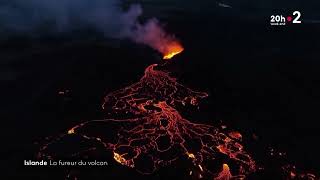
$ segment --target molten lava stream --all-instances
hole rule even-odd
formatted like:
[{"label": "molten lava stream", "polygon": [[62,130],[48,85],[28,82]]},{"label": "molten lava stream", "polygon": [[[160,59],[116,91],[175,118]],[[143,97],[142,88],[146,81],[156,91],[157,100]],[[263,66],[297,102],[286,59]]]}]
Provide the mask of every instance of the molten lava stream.
[{"label": "molten lava stream", "polygon": [[[146,68],[144,75],[138,82],[129,86],[111,93],[106,96],[102,107],[108,118],[101,120],[92,120],[76,125],[63,134],[44,145],[39,152],[39,157],[44,158],[53,158],[58,156],[50,148],[56,144],[63,143],[68,136],[76,136],[82,138],[82,143],[86,141],[91,142],[96,142],[103,145],[106,150],[113,152],[115,161],[127,167],[134,168],[139,172],[145,174],[149,174],[154,172],[161,167],[166,166],[176,161],[185,156],[192,162],[199,172],[198,178],[214,174],[211,169],[207,168],[204,162],[213,162],[218,156],[227,156],[230,162],[234,164],[238,164],[236,172],[235,176],[241,176],[249,173],[255,171],[255,163],[249,155],[243,149],[237,138],[232,137],[236,135],[229,136],[222,132],[217,128],[211,125],[193,123],[198,120],[190,121],[181,116],[175,107],[188,105],[197,106],[200,100],[207,97],[207,93],[194,91],[178,83],[175,78],[171,77],[168,72],[161,71],[155,69],[160,65],[154,64]],[[215,177],[232,176],[228,172],[229,166],[221,164],[223,172],[216,174]],[[72,154],[78,157],[82,158],[82,152],[87,152],[86,149]],[[89,146],[90,151],[96,151],[95,147]],[[113,117],[129,117],[131,118],[114,118]],[[195,148],[192,144],[197,144]],[[238,133],[236,137],[240,136]]]}]

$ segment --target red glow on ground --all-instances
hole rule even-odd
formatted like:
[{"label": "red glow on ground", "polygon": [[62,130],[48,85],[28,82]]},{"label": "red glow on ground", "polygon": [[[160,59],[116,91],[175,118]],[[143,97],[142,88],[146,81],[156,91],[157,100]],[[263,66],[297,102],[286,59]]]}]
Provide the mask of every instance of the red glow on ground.
[{"label": "red glow on ground", "polygon": [[[200,101],[208,96],[208,93],[194,91],[178,83],[175,78],[169,76],[169,73],[156,69],[160,66],[155,64],[146,68],[144,76],[136,83],[107,95],[102,106],[103,110],[106,114],[106,118],[102,120],[92,120],[81,123],[69,129],[66,133],[62,134],[56,139],[43,146],[38,157],[54,157],[48,150],[52,144],[58,143],[68,136],[76,136],[82,138],[82,142],[86,141],[99,143],[104,146],[105,150],[112,151],[115,162],[128,167],[136,169],[139,173],[148,174],[153,173],[162,167],[168,165],[184,156],[192,162],[193,168],[198,170],[197,177],[202,178],[209,175],[211,170],[202,162],[206,159],[214,161],[215,158],[223,154],[228,156],[230,160],[235,162],[241,166],[241,174],[236,174],[241,176],[249,173],[255,171],[255,163],[249,155],[245,152],[243,146],[236,141],[240,137],[240,133],[231,133],[231,136],[220,131],[220,129],[210,125],[194,123],[198,120],[191,121],[183,117],[175,107],[189,105],[198,107]],[[97,131],[103,127],[109,127],[115,126],[115,141],[107,141],[109,134],[107,130]],[[229,166],[223,164],[223,170],[217,177],[229,177]],[[88,147],[88,149],[74,153],[81,157],[82,152],[95,151],[96,147]],[[139,161],[145,161],[144,164],[135,163]]]}]

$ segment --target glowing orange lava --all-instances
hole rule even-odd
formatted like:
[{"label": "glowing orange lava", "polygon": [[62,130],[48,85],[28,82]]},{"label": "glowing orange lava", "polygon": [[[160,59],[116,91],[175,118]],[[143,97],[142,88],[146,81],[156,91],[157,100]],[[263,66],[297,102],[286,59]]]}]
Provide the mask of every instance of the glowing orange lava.
[{"label": "glowing orange lava", "polygon": [[223,163],[222,170],[218,175],[218,176],[213,179],[216,180],[230,180],[232,177],[232,173],[231,175],[230,169],[228,165],[229,164],[224,164]]},{"label": "glowing orange lava", "polygon": [[[245,175],[251,172],[255,171],[255,162],[238,141],[237,138],[232,139],[231,137],[214,126],[193,122],[183,117],[177,109],[178,106],[185,106],[189,105],[198,107],[200,101],[208,96],[208,93],[194,91],[177,82],[176,78],[171,77],[168,72],[160,70],[163,66],[153,64],[146,68],[144,76],[136,83],[124,88],[108,94],[105,98],[102,107],[105,114],[105,118],[101,120],[90,120],[79,124],[71,128],[67,133],[61,135],[41,148],[40,157],[54,157],[57,155],[50,153],[50,147],[58,143],[71,136],[76,137],[81,139],[80,143],[93,144],[83,150],[73,153],[77,156],[82,157],[83,152],[96,151],[96,143],[101,144],[105,150],[113,152],[113,158],[116,162],[128,167],[133,168],[143,174],[150,174],[156,171],[161,167],[169,165],[183,157],[187,157],[193,164],[194,173],[198,178],[202,178],[206,176],[212,176],[213,169],[207,168],[208,161],[214,163],[216,157],[226,154],[230,162],[234,162],[240,166],[233,169],[241,168],[245,170],[236,175]],[[145,162],[142,164],[138,162]]]},{"label": "glowing orange lava", "polygon": [[117,154],[119,153],[114,152],[114,160],[119,163],[126,166],[130,167],[134,167],[134,165],[128,161],[124,158],[123,159],[123,155]]},{"label": "glowing orange lava", "polygon": [[167,48],[166,46],[166,51],[164,52],[163,59],[167,60],[170,59],[176,55],[182,52],[184,49],[181,44],[177,42],[172,42],[174,43],[169,44]]},{"label": "glowing orange lava", "polygon": [[[242,135],[237,131],[233,131],[226,133],[225,128],[219,128],[213,125],[197,123],[198,119],[186,119],[179,110],[187,107],[194,106],[199,110],[199,104],[203,98],[209,97],[207,93],[195,91],[177,82],[176,78],[170,76],[169,72],[165,71],[167,63],[164,65],[153,64],[147,67],[143,76],[139,81],[131,85],[110,93],[105,97],[102,106],[103,119],[97,120],[89,120],[76,125],[58,136],[48,140],[46,144],[42,145],[38,154],[38,159],[59,159],[62,153],[64,157],[81,158],[87,157],[91,153],[95,157],[97,153],[106,152],[111,152],[115,162],[144,174],[151,174],[157,171],[159,168],[167,166],[182,159],[187,159],[190,163],[188,174],[196,179],[214,179],[218,180],[243,179],[249,174],[254,173],[257,169],[256,163],[241,143],[242,139]],[[295,172],[293,168],[288,166],[283,168],[289,177],[299,176]],[[82,146],[69,146],[65,148],[68,142],[77,143]],[[314,178],[313,174],[303,173],[300,176]],[[222,170],[218,172],[212,167],[222,167]],[[216,160],[221,158],[223,156],[223,161]],[[62,152],[56,150],[61,148]]]}]

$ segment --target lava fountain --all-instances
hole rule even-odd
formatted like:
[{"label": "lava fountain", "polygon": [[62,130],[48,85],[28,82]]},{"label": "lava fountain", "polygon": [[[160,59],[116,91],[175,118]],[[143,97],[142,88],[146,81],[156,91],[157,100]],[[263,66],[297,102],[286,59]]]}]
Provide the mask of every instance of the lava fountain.
[{"label": "lava fountain", "polygon": [[137,25],[131,37],[131,39],[135,41],[137,43],[143,44],[149,46],[154,49],[161,53],[163,55],[163,59],[170,59],[174,56],[182,52],[184,49],[180,42],[178,40],[174,35],[170,34],[164,30],[164,29],[156,19],[149,19],[145,24],[141,25]]},{"label": "lava fountain", "polygon": [[182,52],[184,49],[180,43],[176,41],[171,42],[170,45],[169,43],[165,49],[166,49],[166,50],[163,55],[163,59],[167,60],[172,58],[174,56]]}]

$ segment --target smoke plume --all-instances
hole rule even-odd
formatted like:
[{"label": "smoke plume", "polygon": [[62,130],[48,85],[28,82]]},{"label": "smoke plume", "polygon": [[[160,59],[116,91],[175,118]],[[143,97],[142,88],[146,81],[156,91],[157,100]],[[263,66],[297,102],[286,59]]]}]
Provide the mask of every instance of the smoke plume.
[{"label": "smoke plume", "polygon": [[128,38],[136,42],[151,46],[153,48],[164,54],[169,52],[168,47],[177,42],[174,37],[166,33],[156,19],[150,19],[141,24],[138,19],[142,13],[142,8],[138,5],[132,5],[125,11],[121,8],[119,0],[3,0],[0,4],[0,33],[3,35],[7,35],[11,33],[19,34],[34,35],[38,36],[45,32],[56,33],[61,33],[70,32],[75,30],[92,29],[96,31],[101,32],[107,37],[116,38]]}]

